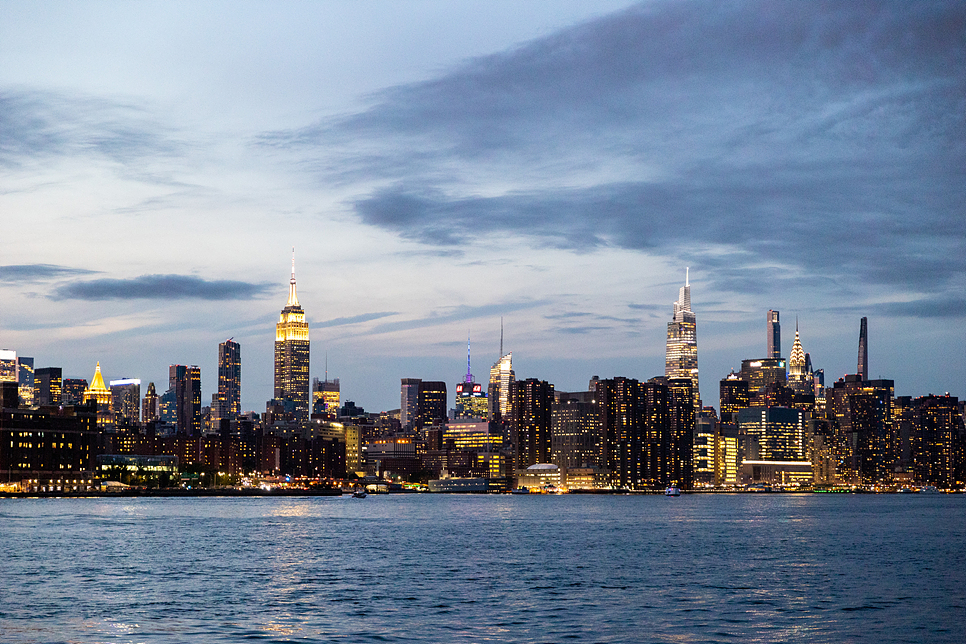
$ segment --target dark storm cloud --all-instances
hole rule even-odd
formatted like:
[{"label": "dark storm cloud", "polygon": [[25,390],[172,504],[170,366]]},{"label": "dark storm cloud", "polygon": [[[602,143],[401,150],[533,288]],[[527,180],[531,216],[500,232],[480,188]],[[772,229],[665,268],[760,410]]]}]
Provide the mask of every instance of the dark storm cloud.
[{"label": "dark storm cloud", "polygon": [[[701,0],[648,4],[573,28],[507,52],[470,61],[433,81],[398,87],[374,97],[375,104],[364,112],[297,131],[266,134],[261,143],[305,152],[305,163],[325,180],[375,178],[383,185],[352,202],[362,221],[429,245],[450,249],[481,235],[526,237],[534,245],[584,251],[613,246],[684,258],[693,266],[727,266],[734,276],[715,285],[737,291],[761,291],[761,266],[798,283],[826,276],[833,286],[856,280],[918,291],[941,291],[966,271],[966,7],[961,2],[740,2]],[[473,184],[477,173],[492,177],[497,170],[517,185],[499,195]],[[606,178],[615,167],[626,169],[617,180]]]},{"label": "dark storm cloud", "polygon": [[28,264],[26,265],[10,265],[0,266],[0,283],[27,283],[45,281],[60,278],[97,273],[94,271],[78,268],[47,264]]},{"label": "dark storm cloud", "polygon": [[75,282],[61,286],[55,289],[51,297],[58,300],[72,299],[83,300],[115,300],[138,299],[177,300],[186,299],[219,300],[240,300],[256,298],[266,294],[272,285],[229,280],[207,280],[194,276],[172,275],[145,275],[130,279],[101,279]]},{"label": "dark storm cloud", "polygon": [[25,163],[60,156],[89,154],[120,163],[126,163],[159,155],[173,155],[179,151],[181,144],[172,139],[169,129],[160,125],[138,106],[85,96],[72,96],[53,93],[6,88],[0,91],[0,167],[19,167]]},{"label": "dark storm cloud", "polygon": [[375,313],[363,314],[355,316],[337,318],[321,322],[312,322],[314,329],[348,325],[360,323],[397,315],[399,312],[377,312]]}]

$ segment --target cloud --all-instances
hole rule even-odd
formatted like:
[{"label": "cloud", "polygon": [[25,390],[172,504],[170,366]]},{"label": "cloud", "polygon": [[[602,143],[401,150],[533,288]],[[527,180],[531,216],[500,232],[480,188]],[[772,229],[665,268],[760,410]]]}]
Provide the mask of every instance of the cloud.
[{"label": "cloud", "polygon": [[256,298],[266,294],[272,285],[267,284],[259,284],[230,280],[207,280],[194,276],[172,275],[145,275],[130,279],[102,279],[73,282],[56,288],[51,296],[55,300],[75,299],[82,300],[116,300],[139,299],[176,300],[185,299],[222,300],[240,300]]},{"label": "cloud", "polygon": [[313,322],[312,326],[317,329],[361,323],[395,315],[399,312],[377,312],[375,313],[363,314],[354,316],[337,318],[321,322]]},{"label": "cloud", "polygon": [[24,283],[45,281],[58,278],[96,273],[98,271],[48,264],[28,264],[24,265],[10,265],[0,266],[0,283]]},{"label": "cloud", "polygon": [[358,183],[357,196],[348,201],[363,222],[433,248],[453,249],[469,243],[519,236],[533,245],[581,253],[613,246],[686,261],[693,267],[718,270],[715,288],[750,293],[825,280],[821,287],[841,288],[852,280],[921,292],[942,291],[966,271],[966,49],[962,46],[966,7],[961,2],[791,3],[685,0],[671,3],[649,3],[571,28],[512,50],[468,61],[433,80],[396,87],[375,95],[370,109],[296,130],[264,133],[258,144],[288,150],[322,182]]},{"label": "cloud", "polygon": [[161,124],[139,105],[83,95],[72,95],[5,87],[0,95],[0,167],[15,168],[28,163],[64,156],[79,156],[98,157],[122,164],[151,161],[159,156],[176,156],[184,149],[184,142],[177,141],[172,128]]},{"label": "cloud", "polygon": [[547,300],[535,300],[523,302],[490,304],[479,306],[469,306],[463,305],[444,309],[440,312],[435,312],[429,316],[422,318],[382,324],[377,326],[371,330],[371,334],[385,333],[430,327],[453,322],[474,319],[482,317],[502,315],[516,311],[531,309],[547,304]]},{"label": "cloud", "polygon": [[942,297],[922,298],[914,301],[904,302],[881,303],[871,307],[873,311],[889,316],[906,317],[943,318],[961,318],[966,317],[966,298],[954,295],[949,295]]}]

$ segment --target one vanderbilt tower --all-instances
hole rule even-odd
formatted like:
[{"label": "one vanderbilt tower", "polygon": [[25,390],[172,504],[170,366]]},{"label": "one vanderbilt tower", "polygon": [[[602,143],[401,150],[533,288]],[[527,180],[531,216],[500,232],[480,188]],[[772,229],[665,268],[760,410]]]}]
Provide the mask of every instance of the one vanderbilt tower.
[{"label": "one vanderbilt tower", "polygon": [[689,275],[689,268],[686,274],[686,284],[680,288],[678,301],[674,302],[672,321],[668,323],[667,331],[666,360],[665,376],[669,378],[691,378],[696,407],[699,396],[699,387],[695,314],[691,310]]},{"label": "one vanderbilt tower", "polygon": [[304,311],[299,303],[296,291],[294,248],[293,250],[289,297],[286,305],[281,311],[279,321],[276,326],[274,396],[278,399],[286,399],[295,403],[295,411],[300,422],[305,423],[309,417],[309,330]]}]

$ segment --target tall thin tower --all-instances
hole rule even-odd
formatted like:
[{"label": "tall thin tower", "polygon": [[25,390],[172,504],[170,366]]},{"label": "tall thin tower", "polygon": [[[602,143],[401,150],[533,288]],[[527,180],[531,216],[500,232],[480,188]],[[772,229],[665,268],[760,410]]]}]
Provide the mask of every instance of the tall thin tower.
[{"label": "tall thin tower", "polygon": [[769,310],[766,317],[767,329],[767,353],[766,357],[770,359],[777,359],[781,358],[781,335],[779,317],[779,311],[775,310]]},{"label": "tall thin tower", "polygon": [[857,373],[862,380],[869,380],[868,361],[868,340],[867,317],[862,317],[860,323],[859,343],[858,350]]},{"label": "tall thin tower", "polygon": [[300,305],[296,292],[295,259],[293,247],[290,293],[286,306],[282,309],[276,331],[274,372],[275,398],[292,400],[295,404],[296,415],[302,423],[309,420],[309,330],[304,311]]},{"label": "tall thin tower", "polygon": [[692,380],[695,402],[699,399],[699,387],[696,330],[696,316],[691,310],[690,286],[689,281],[689,269],[686,269],[686,284],[680,288],[678,301],[673,303],[673,317],[667,328],[665,376],[669,378],[688,378]]}]

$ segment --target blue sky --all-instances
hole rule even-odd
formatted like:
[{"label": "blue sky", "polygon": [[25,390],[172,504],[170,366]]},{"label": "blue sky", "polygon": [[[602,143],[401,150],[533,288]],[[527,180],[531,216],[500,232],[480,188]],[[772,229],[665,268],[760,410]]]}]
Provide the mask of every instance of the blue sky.
[{"label": "blue sky", "polygon": [[0,206],[4,237],[0,259],[0,346],[35,358],[37,366],[64,366],[65,376],[90,378],[99,359],[107,378],[134,377],[164,385],[168,363],[201,365],[205,401],[214,390],[217,343],[231,336],[242,344],[243,408],[261,411],[271,394],[273,326],[286,299],[290,249],[296,247],[299,295],[311,323],[312,376],[340,377],[344,396],[373,412],[397,407],[400,377],[457,381],[464,372],[466,333],[472,335],[475,375],[482,381],[498,353],[501,317],[518,376],[547,379],[563,390],[584,390],[591,375],[648,378],[663,373],[664,337],[673,302],[690,266],[703,399],[717,405],[717,380],[765,350],[765,311],[780,309],[787,356],[798,318],[804,347],[829,381],[855,371],[859,317],[869,316],[871,375],[895,379],[897,394],[966,393],[966,10],[962,3],[720,2],[683,0],[663,2],[0,3]]}]

